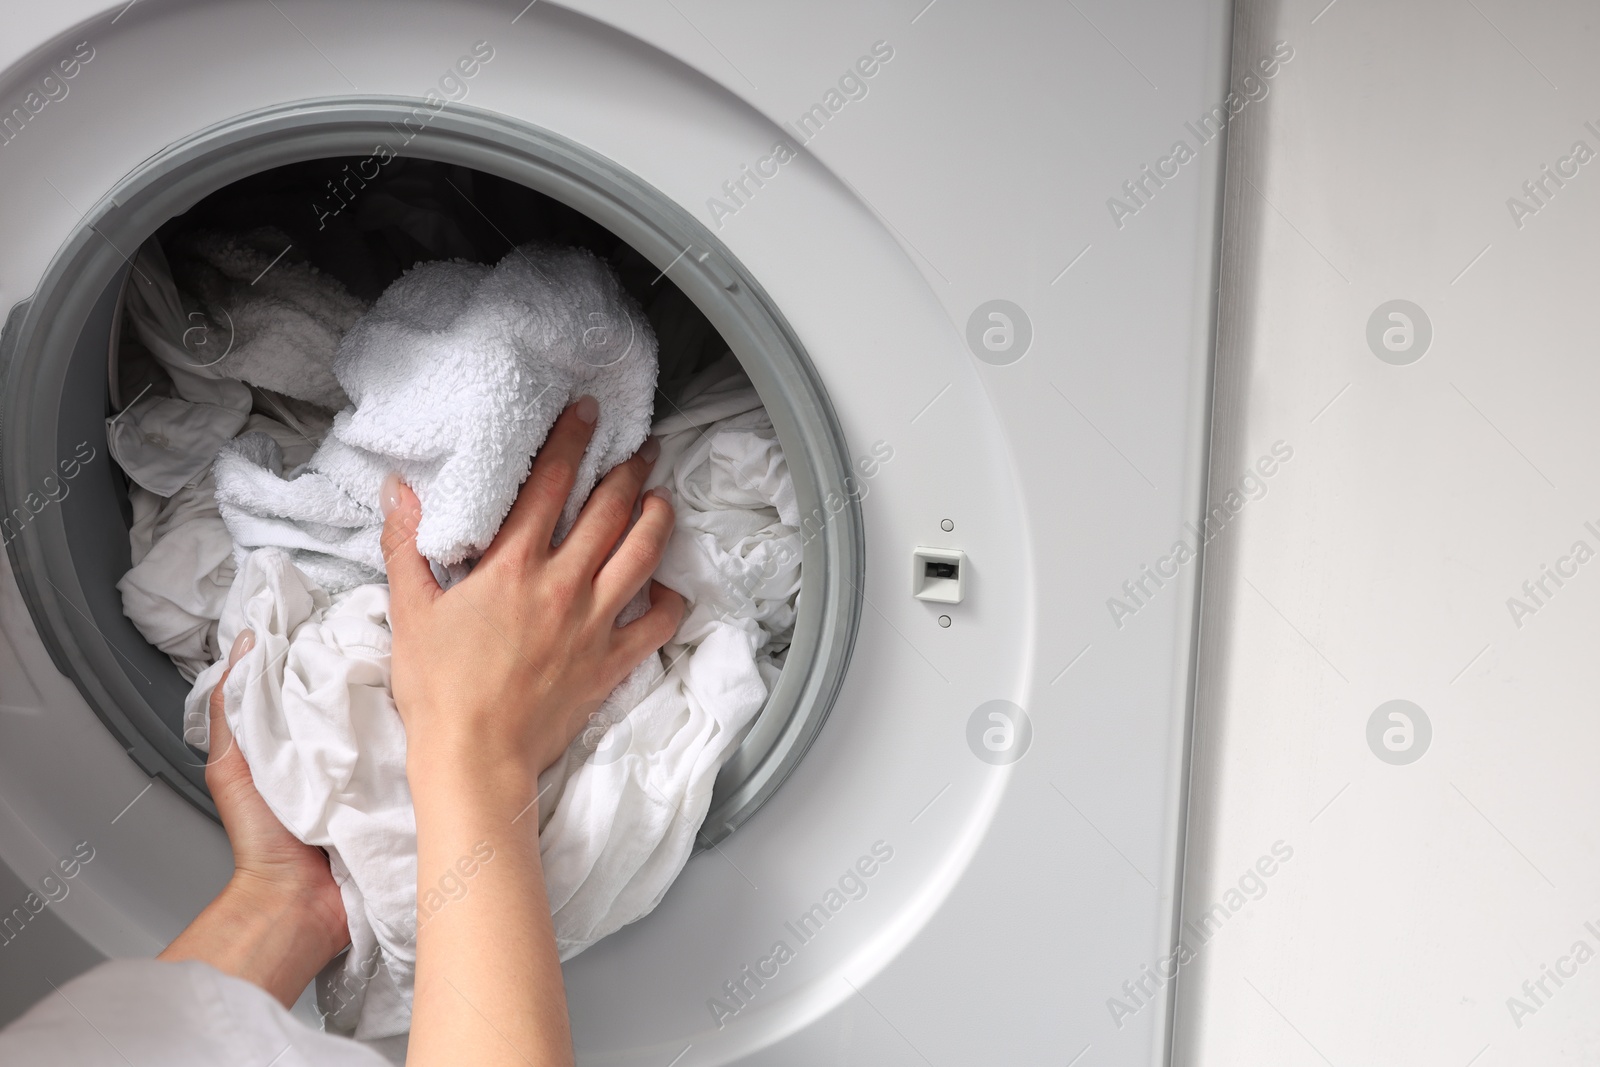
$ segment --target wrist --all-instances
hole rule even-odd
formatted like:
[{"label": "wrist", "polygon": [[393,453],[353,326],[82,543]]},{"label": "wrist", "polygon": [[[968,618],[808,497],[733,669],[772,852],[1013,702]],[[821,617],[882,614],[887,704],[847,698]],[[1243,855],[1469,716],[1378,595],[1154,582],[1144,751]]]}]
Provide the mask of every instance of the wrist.
[{"label": "wrist", "polygon": [[321,968],[349,942],[340,908],[331,916],[323,902],[300,896],[280,885],[264,881],[249,872],[237,870],[223,890],[157,958],[172,961],[197,960],[208,963],[220,971],[259,986],[287,1007],[291,1006]]},{"label": "wrist", "polygon": [[414,745],[408,748],[406,764],[408,782],[416,805],[428,805],[436,801],[449,803],[453,807],[463,805],[498,808],[505,802],[515,801],[519,809],[537,789],[538,760],[523,753],[492,748],[481,743],[468,742],[458,745],[440,744]]},{"label": "wrist", "polygon": [[273,930],[281,941],[309,957],[314,956],[326,962],[349,943],[348,925],[337,884],[327,878],[315,883],[298,883],[283,880],[276,874],[270,877],[242,868],[237,868],[217,900],[242,922]]}]

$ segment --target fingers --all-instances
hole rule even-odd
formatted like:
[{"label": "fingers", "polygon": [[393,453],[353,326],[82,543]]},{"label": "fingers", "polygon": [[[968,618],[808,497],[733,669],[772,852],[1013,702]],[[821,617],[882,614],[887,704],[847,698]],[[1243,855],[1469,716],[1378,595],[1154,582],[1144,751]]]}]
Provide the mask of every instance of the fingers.
[{"label": "fingers", "polygon": [[585,504],[573,529],[561,547],[561,552],[573,557],[576,564],[583,568],[586,576],[593,576],[626,529],[640,490],[660,450],[659,442],[649,437],[634,456],[612,469],[594,490]]},{"label": "fingers", "polygon": [[675,633],[684,615],[685,601],[680,594],[657,582],[652,582],[650,589],[651,606],[645,615],[617,630],[618,655],[626,664],[626,669],[630,670],[650,654],[660,649]]},{"label": "fingers", "polygon": [[547,552],[559,517],[571,490],[598,417],[598,402],[592,396],[583,396],[559,416],[535,458],[531,470],[485,558],[511,547],[531,555]]},{"label": "fingers", "polygon": [[601,612],[613,615],[634,596],[658,566],[674,527],[674,510],[670,501],[670,490],[659,486],[644,496],[642,515],[610,559],[604,564],[595,580],[594,588],[596,604]]},{"label": "fingers", "polygon": [[440,590],[427,561],[416,548],[416,530],[421,518],[421,505],[414,492],[402,482],[397,474],[392,473],[386,477],[380,496],[380,507],[386,517],[380,543],[389,581],[391,596],[391,611],[403,615],[414,606],[426,603],[439,594]]}]

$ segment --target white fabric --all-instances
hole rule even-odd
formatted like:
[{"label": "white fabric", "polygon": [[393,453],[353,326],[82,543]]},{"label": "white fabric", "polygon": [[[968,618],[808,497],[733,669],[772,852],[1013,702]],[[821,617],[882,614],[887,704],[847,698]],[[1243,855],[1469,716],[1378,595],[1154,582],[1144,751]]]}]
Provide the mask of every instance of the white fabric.
[{"label": "white fabric", "polygon": [[349,402],[331,368],[341,337],[366,310],[364,302],[348,293],[339,281],[290,256],[291,238],[270,226],[237,236],[204,231],[179,236],[172,266],[181,290],[197,298],[207,323],[203,362],[214,361],[218,373],[335,411]]},{"label": "white fabric", "polygon": [[[129,532],[133,566],[118,583],[125,614],[153,645],[170,656],[185,679],[192,682],[199,672],[218,659],[217,622],[236,573],[233,542],[216,507],[214,485],[208,470],[195,485],[183,487],[166,499],[136,484],[129,492],[135,520]],[[315,448],[315,440],[272,419],[252,414],[244,426],[247,432],[264,432],[276,441],[290,463],[305,463]]]},{"label": "white fabric", "polygon": [[559,529],[564,534],[598,477],[638,449],[648,430],[656,376],[656,342],[647,320],[606,265],[586,250],[529,245],[513,250],[495,267],[449,261],[418,265],[387,289],[368,314],[344,336],[334,370],[353,403],[335,418],[332,431],[304,470],[286,480],[272,442],[246,435],[222,449],[216,464],[217,497],[224,520],[240,548],[284,547],[307,575],[331,592],[384,579],[379,495],[385,474],[397,470],[418,495],[424,513],[416,535],[419,551],[442,567],[458,566],[483,553],[513,502],[535,453],[562,409],[585,392],[599,400],[599,418]]},{"label": "white fabric", "polygon": [[655,908],[686,863],[709,805],[717,773],[767,699],[792,633],[801,551],[798,511],[786,463],[760,399],[731,356],[692,382],[675,413],[653,428],[663,447],[650,483],[673,488],[677,524],[655,579],[687,598],[686,614],[673,638],[656,658],[670,665],[648,694],[600,737],[579,735],[562,762],[541,775],[541,788],[565,780],[541,837],[541,850],[560,953],[564,960]]},{"label": "white fabric", "polygon": [[[794,624],[802,551],[799,507],[785,460],[770,420],[756,392],[730,354],[690,382],[671,413],[653,427],[663,449],[648,485],[669,484],[678,510],[677,528],[654,578],[685,596],[691,606],[674,640],[691,644],[721,625],[736,626],[755,637],[757,629],[778,644],[773,653],[785,650]],[[758,637],[756,649],[769,647]]]},{"label": "white fabric", "polygon": [[130,400],[129,406],[107,420],[108,446],[113,456],[139,488],[169,498],[205,477],[219,448],[241,431],[252,408],[251,383],[332,411],[344,406],[347,401],[330,368],[341,335],[364,311],[364,303],[347,293],[338,281],[304,264],[272,261],[289,239],[269,229],[235,239],[205,232],[184,237],[176,264],[170,264],[158,239],[150,238],[135,255],[125,312],[142,346],[155,358],[167,380]]},{"label": "white fabric", "polygon": [[194,457],[214,453],[221,444],[235,435],[243,424],[247,413],[208,404],[195,404],[179,399],[147,394],[108,422],[108,447],[136,484],[162,497],[170,496],[208,474],[209,464],[203,461],[197,464]]},{"label": "white fabric", "polygon": [[[541,808],[526,819],[527,833],[538,833],[560,954],[565,959],[653,909],[687,861],[719,768],[765,701],[787,645],[799,582],[799,535],[792,486],[771,425],[731,358],[704,377],[665,436],[654,481],[674,487],[678,522],[657,579],[687,596],[691,608],[664,654],[649,657],[610,698],[560,762],[541,775]],[[265,800],[297,837],[327,849],[343,893],[354,945],[344,966],[342,1008],[329,1022],[365,1039],[402,1032],[408,1027],[416,913],[415,824],[405,777],[405,735],[389,691],[387,587],[373,583],[331,596],[304,575],[282,549],[266,548],[248,554],[222,613],[217,644],[228,648],[241,628],[253,629],[257,642],[230,674],[224,691],[227,719]],[[225,664],[217,663],[198,676],[186,708],[186,737],[206,736],[208,697]],[[376,951],[383,964],[369,982],[359,974]],[[743,411],[715,423],[696,412]]]},{"label": "white fabric", "polygon": [[132,399],[129,406],[107,420],[108,450],[137,485],[166,498],[199,480],[222,444],[241,430],[252,408],[249,386],[226,377],[184,345],[186,335],[198,342],[199,334],[189,335],[194,323],[189,320],[160,243],[152,237],[135,254],[125,312],[140,341],[167,374],[174,397],[153,390]]},{"label": "white fabric", "polygon": [[23,1065],[69,1064],[75,1067],[126,1067],[130,1064],[159,1064],[163,1067],[206,1067],[266,1064],[278,1067],[387,1067],[388,1061],[374,1051],[348,1039],[309,1029],[261,988],[198,961],[171,962],[148,959],[110,960],[54,990],[0,1032],[0,1063]]},{"label": "white fabric", "polygon": [[130,532],[135,565],[117,582],[125,614],[148,641],[170,657],[184,678],[190,681],[221,654],[216,642],[216,621],[235,574],[232,541],[215,507],[213,486],[208,472],[197,485],[180,489],[167,499],[136,485],[129,492],[135,520]]},{"label": "white fabric", "polygon": [[[385,1037],[406,1030],[415,957],[416,861],[415,829],[405,769],[405,734],[389,690],[388,587],[366,584],[333,597],[311,582],[280,548],[252,551],[228,594],[219,625],[219,645],[229,647],[242,629],[252,629],[256,646],[237,662],[224,687],[227,720],[259,791],[282,823],[300,840],[325,848],[343,899],[352,941],[345,968],[360,994],[349,999],[346,1013],[358,1038]],[[227,664],[222,660],[201,673],[186,703],[185,738],[208,737],[208,697]],[[380,952],[382,968],[369,963]]]}]

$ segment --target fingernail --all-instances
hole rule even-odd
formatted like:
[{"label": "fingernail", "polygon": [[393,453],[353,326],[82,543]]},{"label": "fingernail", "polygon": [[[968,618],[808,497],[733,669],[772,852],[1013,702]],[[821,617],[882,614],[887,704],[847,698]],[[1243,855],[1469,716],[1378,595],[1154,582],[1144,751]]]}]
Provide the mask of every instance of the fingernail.
[{"label": "fingernail", "polygon": [[385,477],[380,490],[380,510],[385,519],[399,506],[401,480],[397,472],[391,472]]},{"label": "fingernail", "polygon": [[576,417],[586,425],[594,425],[598,419],[599,409],[598,401],[593,396],[585,395],[580,397],[574,406]]},{"label": "fingernail", "polygon": [[665,485],[661,485],[650,490],[647,494],[656,496],[670,506],[673,504],[673,494],[671,489]]},{"label": "fingernail", "polygon": [[638,455],[646,462],[654,462],[660,453],[660,442],[655,436],[649,436],[638,451]]},{"label": "fingernail", "polygon": [[231,647],[228,657],[228,663],[231,667],[254,647],[255,639],[252,629],[245,629],[238,634]]}]

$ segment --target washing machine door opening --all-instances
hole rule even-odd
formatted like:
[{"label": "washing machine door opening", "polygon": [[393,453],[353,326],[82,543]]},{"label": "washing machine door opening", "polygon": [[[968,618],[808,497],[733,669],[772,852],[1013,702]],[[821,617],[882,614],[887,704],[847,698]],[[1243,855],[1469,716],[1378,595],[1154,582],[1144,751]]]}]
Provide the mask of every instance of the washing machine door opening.
[{"label": "washing machine door opening", "polygon": [[[821,727],[843,680],[860,618],[865,541],[845,441],[823,385],[794,333],[757,282],[703,225],[649,184],[569,139],[493,113],[393,99],[342,99],[283,106],[239,117],[172,146],[143,163],[89,212],[63,246],[33,295],[12,309],[0,340],[6,390],[0,421],[0,482],[8,548],[25,599],[51,657],[140,766],[214,817],[203,779],[204,755],[183,742],[182,711],[189,684],[125,617],[117,583],[130,566],[128,484],[106,449],[106,420],[127,404],[116,373],[123,290],[139,245],[184,223],[222,222],[218,209],[308,181],[327,185],[323,197],[306,205],[307,217],[337,231],[366,174],[391,161],[423,178],[443,180],[463,196],[481,251],[495,259],[530,237],[589,246],[614,262],[629,289],[682,294],[679,335],[662,339],[662,382],[674,379],[731,349],[766,406],[788,465],[803,522],[800,596],[788,655],[767,702],[720,773],[697,847],[709,847],[755,813],[797,765]],[[384,269],[397,273],[420,259],[416,249],[390,248]],[[62,464],[81,456],[85,443],[106,461],[79,463],[68,481]],[[312,263],[338,255],[337,241],[301,250]],[[352,288],[388,284],[381,271]]]}]

